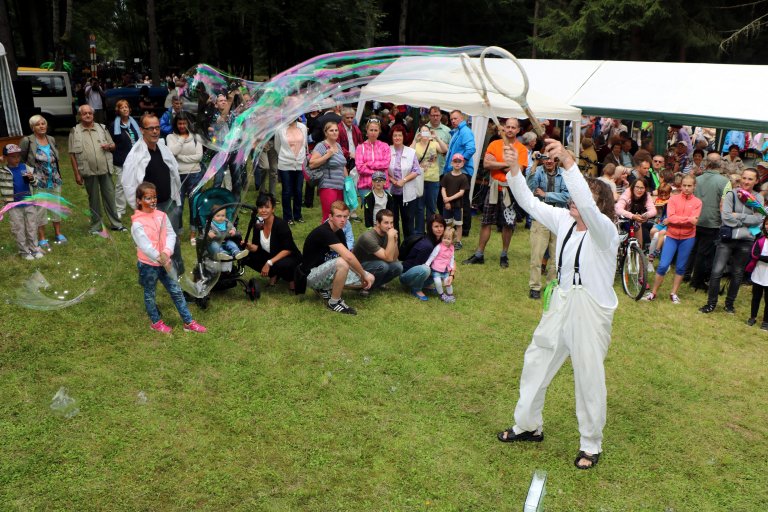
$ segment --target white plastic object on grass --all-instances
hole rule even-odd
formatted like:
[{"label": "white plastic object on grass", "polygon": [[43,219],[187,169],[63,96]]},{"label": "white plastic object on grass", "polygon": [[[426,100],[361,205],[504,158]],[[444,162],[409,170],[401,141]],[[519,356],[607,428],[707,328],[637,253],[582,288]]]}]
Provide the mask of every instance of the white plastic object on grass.
[{"label": "white plastic object on grass", "polygon": [[60,387],[59,389],[52,399],[50,407],[55,413],[65,418],[71,418],[79,413],[79,409],[77,406],[77,401],[73,398],[69,396],[65,387]]},{"label": "white plastic object on grass", "polygon": [[533,475],[524,506],[523,512],[539,512],[543,511],[543,499],[546,493],[546,487],[547,473],[543,470],[536,470]]}]

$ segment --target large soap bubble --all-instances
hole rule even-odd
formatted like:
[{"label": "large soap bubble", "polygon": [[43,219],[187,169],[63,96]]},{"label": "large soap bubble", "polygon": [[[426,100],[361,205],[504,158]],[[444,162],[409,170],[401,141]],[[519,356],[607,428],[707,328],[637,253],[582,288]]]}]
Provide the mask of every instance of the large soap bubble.
[{"label": "large soap bubble", "polygon": [[[103,228],[98,235],[89,234],[90,212],[80,210],[67,200],[54,195],[41,193],[7,205],[0,212],[0,220],[7,225],[9,212],[12,208],[19,207],[35,208],[50,219],[63,219],[62,228],[68,238],[67,243],[55,243],[51,239],[50,252],[42,251],[43,258],[28,261],[15,255],[19,253],[17,244],[9,234],[9,229],[4,227],[0,233],[0,254],[6,261],[6,275],[2,287],[6,302],[30,309],[43,311],[58,310],[77,304],[104,290],[110,282],[115,268],[119,267],[120,257],[113,236],[130,237],[128,233],[113,233]],[[49,235],[52,227],[46,226]]]},{"label": "large soap bubble", "polygon": [[[188,107],[197,104],[198,120],[198,131],[203,137],[208,149],[205,160],[207,168],[195,191],[199,190],[224,166],[243,165],[251,154],[255,160],[276,131],[305,113],[341,103],[353,103],[358,101],[361,89],[400,57],[409,56],[443,56],[478,55],[483,48],[477,46],[453,48],[418,46],[395,46],[335,53],[318,56],[282,72],[266,82],[251,82],[228,75],[203,63],[185,73],[187,84],[180,91]],[[220,94],[232,100],[229,116],[224,116],[215,103]]]}]

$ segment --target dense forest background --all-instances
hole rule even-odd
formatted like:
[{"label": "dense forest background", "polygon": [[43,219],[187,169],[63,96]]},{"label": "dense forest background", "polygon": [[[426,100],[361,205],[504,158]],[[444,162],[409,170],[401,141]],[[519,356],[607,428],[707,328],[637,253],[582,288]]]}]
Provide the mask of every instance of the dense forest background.
[{"label": "dense forest background", "polygon": [[[240,77],[265,77],[318,54],[366,47],[403,44],[453,46],[472,44],[501,46],[521,57],[767,64],[768,54],[758,49],[767,47],[768,35],[761,30],[768,19],[768,0],[737,2],[722,0],[490,0],[423,2],[408,0],[345,0],[334,2],[299,0],[235,0],[219,4],[197,0],[0,0],[0,40],[9,51],[11,65],[39,66],[43,61],[70,61],[80,67],[87,67],[89,34],[95,34],[99,61],[123,60],[158,79],[160,74],[181,71],[202,61]],[[664,79],[660,77],[637,77],[642,80]]]}]

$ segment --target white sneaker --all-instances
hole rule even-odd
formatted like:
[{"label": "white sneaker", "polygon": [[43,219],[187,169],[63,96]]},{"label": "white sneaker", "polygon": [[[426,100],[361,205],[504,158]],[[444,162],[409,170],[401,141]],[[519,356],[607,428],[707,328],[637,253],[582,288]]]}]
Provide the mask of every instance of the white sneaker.
[{"label": "white sneaker", "polygon": [[20,256],[25,260],[30,261],[36,259],[34,258],[36,257],[29,253],[27,253]]},{"label": "white sneaker", "polygon": [[644,301],[653,301],[656,299],[656,295],[649,291],[643,296],[641,300]]},{"label": "white sneaker", "polygon": [[654,273],[655,271],[652,263],[649,261],[647,265],[647,272],[650,273]]},{"label": "white sneaker", "polygon": [[670,294],[670,298],[672,303],[675,304],[681,304],[681,301],[677,295],[678,294]]},{"label": "white sneaker", "polygon": [[216,258],[215,259],[219,261],[230,261],[234,258],[228,254],[224,252],[221,252],[216,254]]},{"label": "white sneaker", "polygon": [[34,259],[40,259],[44,257],[43,253],[38,251],[35,251],[35,252],[30,255],[32,255]]},{"label": "white sneaker", "polygon": [[245,249],[236,254],[234,258],[237,260],[239,260],[245,257],[249,254],[249,250]]}]

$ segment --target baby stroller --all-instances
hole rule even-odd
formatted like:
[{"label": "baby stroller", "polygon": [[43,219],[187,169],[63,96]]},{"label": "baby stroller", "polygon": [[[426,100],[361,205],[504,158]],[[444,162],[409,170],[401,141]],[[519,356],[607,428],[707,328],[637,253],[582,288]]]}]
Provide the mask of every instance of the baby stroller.
[{"label": "baby stroller", "polygon": [[[251,218],[245,240],[249,238],[256,220],[257,207],[237,203],[232,192],[224,188],[214,187],[201,192],[194,196],[192,203],[193,218],[192,222],[197,231],[196,250],[196,261],[193,273],[193,279],[197,290],[204,290],[215,280],[211,290],[225,290],[235,287],[239,284],[243,286],[246,296],[253,301],[260,297],[260,286],[255,277],[247,281],[242,277],[245,272],[245,267],[240,260],[224,261],[216,261],[209,252],[209,247],[211,240],[208,235],[214,215],[225,208],[228,217],[236,227],[239,219],[238,212],[245,209],[251,211]],[[189,301],[193,301],[202,309],[206,309],[210,299],[210,294],[198,294],[193,296],[185,292],[186,297]],[[242,241],[238,238],[234,240],[238,244]]]}]

